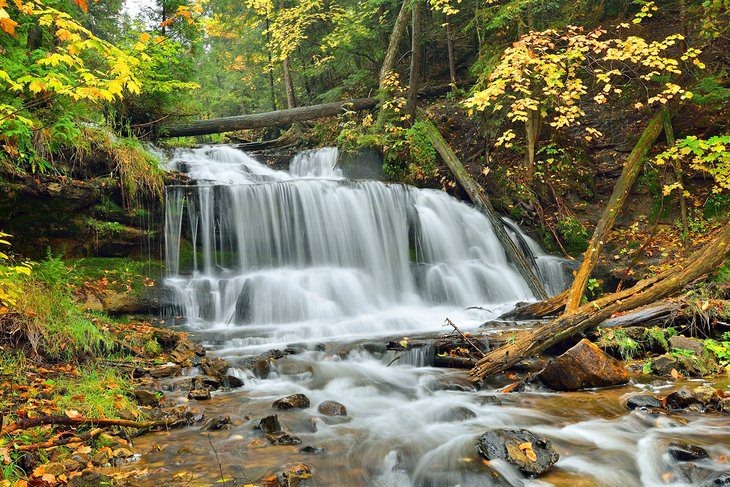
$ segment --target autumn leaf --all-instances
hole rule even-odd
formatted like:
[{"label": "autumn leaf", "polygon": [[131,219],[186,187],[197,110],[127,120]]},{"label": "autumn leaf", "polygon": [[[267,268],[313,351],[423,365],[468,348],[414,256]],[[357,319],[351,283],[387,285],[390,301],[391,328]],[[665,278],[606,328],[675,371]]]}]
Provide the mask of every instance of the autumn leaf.
[{"label": "autumn leaf", "polygon": [[78,411],[74,410],[67,410],[63,412],[65,413],[64,414],[71,419],[78,419],[82,417],[82,416]]},{"label": "autumn leaf", "polygon": [[74,0],[77,5],[85,12],[89,11],[88,10],[88,6],[86,0]]},{"label": "autumn leaf", "polygon": [[519,445],[518,446],[519,450],[523,452],[527,458],[531,461],[537,461],[537,456],[534,451],[532,447],[532,443],[530,442],[525,442]]},{"label": "autumn leaf", "polygon": [[14,36],[15,34],[15,27],[19,24],[11,19],[9,15],[4,8],[0,8],[0,28],[9,35]]}]

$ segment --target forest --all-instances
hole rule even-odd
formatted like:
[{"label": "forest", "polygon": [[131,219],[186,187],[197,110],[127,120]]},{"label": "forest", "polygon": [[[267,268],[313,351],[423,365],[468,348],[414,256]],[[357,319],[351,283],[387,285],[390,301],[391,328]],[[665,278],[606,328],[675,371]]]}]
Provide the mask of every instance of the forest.
[{"label": "forest", "polygon": [[0,487],[129,485],[354,486],[730,486],[730,0],[0,0]]}]

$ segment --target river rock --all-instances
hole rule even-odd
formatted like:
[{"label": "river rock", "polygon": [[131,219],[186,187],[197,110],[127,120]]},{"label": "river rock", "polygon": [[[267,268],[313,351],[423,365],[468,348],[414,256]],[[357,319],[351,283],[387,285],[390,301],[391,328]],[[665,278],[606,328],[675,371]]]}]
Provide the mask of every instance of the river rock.
[{"label": "river rock", "polygon": [[465,407],[461,406],[456,406],[443,411],[436,415],[435,420],[441,422],[458,422],[467,420],[476,417],[476,413],[469,409]]},{"label": "river rock", "polygon": [[629,397],[627,401],[626,406],[629,410],[639,409],[643,409],[662,408],[663,406],[662,402],[657,398],[653,396],[649,395],[640,395],[642,394]]},{"label": "river rock", "polygon": [[703,405],[713,405],[718,402],[720,398],[715,388],[709,385],[702,385],[692,390],[692,397],[699,403]]},{"label": "river rock", "polygon": [[186,339],[179,341],[170,353],[170,359],[174,362],[186,366],[194,365],[196,362],[200,362],[199,357],[205,356],[205,350],[201,345]]},{"label": "river rock", "polygon": [[234,375],[228,374],[223,377],[222,383],[225,388],[232,389],[239,388],[244,386],[244,380]]},{"label": "river rock", "polygon": [[666,404],[669,409],[677,410],[686,408],[693,404],[697,404],[697,401],[688,387],[684,386],[679,389],[669,394],[666,398]]},{"label": "river rock", "polygon": [[709,453],[703,448],[694,445],[682,443],[671,443],[666,451],[674,460],[682,462],[694,461],[706,458],[709,458]]},{"label": "river rock", "polygon": [[277,431],[266,435],[269,441],[274,445],[298,445],[302,443],[301,439],[287,432],[281,431]]},{"label": "river rock", "polygon": [[206,375],[196,376],[191,379],[191,389],[206,389],[211,391],[216,390],[220,387],[221,383],[218,378],[212,376]]},{"label": "river rock", "polygon": [[261,419],[259,423],[258,428],[265,433],[269,434],[277,432],[282,431],[277,415],[272,415]]},{"label": "river rock", "polygon": [[193,400],[207,400],[211,399],[211,395],[210,390],[206,389],[191,389],[188,394],[188,399]]},{"label": "river rock", "polygon": [[525,429],[516,430],[504,429],[497,429],[484,433],[478,440],[476,448],[480,456],[487,460],[501,459],[506,461],[525,474],[537,476],[542,474],[549,470],[559,459],[559,454],[553,447],[549,439],[535,434]]},{"label": "river rock", "polygon": [[249,357],[245,357],[237,361],[237,364],[242,368],[250,370],[256,377],[264,379],[269,377],[271,366],[271,362],[267,359],[261,356],[251,356]]},{"label": "river rock", "polygon": [[312,454],[322,454],[326,452],[326,449],[322,447],[316,447],[309,445],[306,446],[301,448],[300,448],[299,452],[303,453]]},{"label": "river rock", "polygon": [[148,406],[155,407],[159,406],[161,393],[157,391],[150,390],[144,389],[135,389],[133,393],[138,404],[142,406]]},{"label": "river rock", "polygon": [[278,399],[273,403],[273,407],[279,409],[285,409],[306,408],[310,407],[310,401],[306,395],[302,394],[294,394]]},{"label": "river rock", "polygon": [[205,429],[209,431],[217,431],[225,429],[229,429],[232,422],[230,416],[219,415],[212,418],[206,425]]},{"label": "river rock", "polygon": [[200,366],[204,373],[207,375],[219,378],[224,376],[229,367],[228,362],[221,358],[217,357],[212,358],[206,357],[201,360]]},{"label": "river rock", "polygon": [[97,487],[101,485],[112,485],[113,479],[106,475],[100,473],[87,470],[80,475],[69,480],[67,484],[68,487]]},{"label": "river rock", "polygon": [[143,376],[148,375],[153,378],[167,378],[176,376],[181,370],[181,366],[176,364],[167,364],[159,366],[145,369],[137,369],[133,372],[133,376],[138,378]]},{"label": "river rock", "polygon": [[555,359],[551,360],[545,368],[536,377],[548,387],[554,390],[571,391],[590,388],[612,386],[626,383],[629,379],[628,373],[619,361],[609,356],[592,343],[586,339],[582,340],[566,352]]},{"label": "river rock", "polygon": [[318,411],[322,414],[329,416],[347,416],[347,410],[345,406],[337,402],[328,400],[319,404]]},{"label": "river rock", "polygon": [[695,355],[699,356],[703,354],[704,350],[704,345],[702,341],[695,338],[689,338],[682,336],[674,336],[669,338],[669,344],[671,349],[677,349],[688,350],[692,351]]}]

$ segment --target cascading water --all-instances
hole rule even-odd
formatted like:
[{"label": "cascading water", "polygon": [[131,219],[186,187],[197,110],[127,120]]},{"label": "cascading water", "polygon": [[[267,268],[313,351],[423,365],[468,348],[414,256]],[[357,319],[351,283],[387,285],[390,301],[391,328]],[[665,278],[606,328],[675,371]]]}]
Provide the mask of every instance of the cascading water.
[{"label": "cascading water", "polygon": [[[481,214],[441,192],[379,182],[345,180],[337,164],[336,148],[305,152],[293,158],[289,172],[272,170],[231,147],[211,147],[179,152],[171,163],[186,172],[199,183],[194,187],[168,188],[166,235],[168,285],[174,290],[179,311],[194,325],[208,328],[245,325],[276,325],[264,342],[270,345],[272,336],[295,340],[338,338],[348,333],[373,334],[415,331],[439,324],[444,315],[424,320],[423,309],[443,305],[457,310],[476,305],[496,305],[533,298],[523,280],[510,265],[487,220]],[[192,275],[181,275],[180,244],[185,215],[192,245]]]},{"label": "cascading water", "polygon": [[[591,393],[560,395],[536,391],[497,395],[490,389],[475,390],[458,372],[425,366],[433,359],[433,349],[425,347],[400,354],[383,350],[385,340],[428,332],[443,332],[442,323],[447,316],[466,328],[492,318],[514,301],[532,299],[528,287],[509,264],[485,217],[442,192],[373,181],[346,180],[333,148],[296,155],[287,171],[273,170],[230,146],[178,151],[169,166],[186,172],[197,184],[167,188],[166,231],[167,285],[174,293],[174,308],[206,344],[211,353],[225,357],[246,383],[242,390],[220,394],[206,413],[232,416],[235,427],[215,437],[214,459],[208,448],[193,456],[151,449],[149,465],[197,471],[200,486],[214,484],[223,474],[254,479],[269,475],[286,462],[303,461],[315,469],[315,486],[415,486],[566,485],[683,485],[681,468],[663,452],[678,437],[704,446],[715,459],[729,456],[727,421],[707,417],[684,427],[680,420],[625,412],[620,397],[639,388],[660,388],[638,384],[605,391],[601,402]],[[474,438],[489,428],[527,428],[550,437],[562,455],[554,470],[539,481],[528,480],[504,462],[491,462],[488,470],[474,455]],[[270,406],[276,398],[300,392],[310,397],[312,407],[278,413],[283,427],[323,454],[313,455],[283,447],[257,448],[255,426],[262,417],[277,413]],[[564,260],[546,254],[511,222],[507,222],[513,238],[534,260],[547,289],[554,294],[565,288]],[[252,371],[248,356],[284,346],[296,353],[274,361],[270,372]],[[348,418],[326,418],[317,411],[318,403],[333,399],[347,406]],[[174,443],[193,446],[200,442],[199,431],[174,431]],[[720,473],[723,463],[705,459],[700,468]]]}]

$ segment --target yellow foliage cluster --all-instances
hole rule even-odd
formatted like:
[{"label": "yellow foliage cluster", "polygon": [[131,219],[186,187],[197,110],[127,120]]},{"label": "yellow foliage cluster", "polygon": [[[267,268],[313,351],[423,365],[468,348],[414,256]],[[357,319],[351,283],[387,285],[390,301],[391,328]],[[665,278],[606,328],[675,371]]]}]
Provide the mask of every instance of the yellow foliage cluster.
[{"label": "yellow foliage cluster", "polygon": [[[494,113],[507,108],[507,118],[514,122],[526,122],[531,112],[538,111],[551,127],[558,129],[580,124],[585,113],[580,104],[589,90],[589,82],[598,82],[598,92],[592,99],[597,104],[605,103],[611,96],[622,94],[622,85],[628,81],[650,82],[662,76],[667,77],[681,74],[679,61],[667,54],[668,49],[684,38],[680,34],[672,35],[660,41],[650,42],[638,36],[630,36],[626,38],[604,38],[606,31],[599,28],[586,33],[579,27],[569,26],[564,31],[548,30],[541,32],[531,32],[505,51],[499,63],[489,77],[487,87],[473,95],[465,102],[471,113],[491,108]],[[655,93],[646,100],[647,104],[664,103],[676,98],[689,98],[693,95],[675,83],[666,82],[655,87]],[[699,67],[703,66],[697,57],[701,52],[696,49],[688,49],[681,60],[690,60]],[[507,145],[515,136],[507,131],[500,139],[501,144]],[[593,130],[585,134],[587,141],[600,136],[600,132]],[[653,9],[650,5],[644,16],[648,16]],[[637,108],[644,106],[639,102]]]},{"label": "yellow foliage cluster", "polygon": [[[4,252],[0,251],[0,304],[4,308],[13,307],[16,303],[20,292],[20,288],[17,281],[20,276],[28,276],[31,272],[30,264],[26,263],[15,265],[10,264],[10,257]],[[0,245],[6,246],[10,246],[8,239],[10,235],[0,231]]]},{"label": "yellow foliage cluster", "polygon": [[[711,177],[715,183],[712,190],[715,194],[725,191],[730,191],[730,136],[715,136],[708,139],[701,139],[695,136],[689,136],[677,141],[673,147],[655,157],[654,164],[663,165],[668,162],[676,164],[686,164],[692,169]],[[685,196],[689,195],[681,183],[677,182],[663,187],[663,195],[668,195],[675,190],[684,192]]]}]

